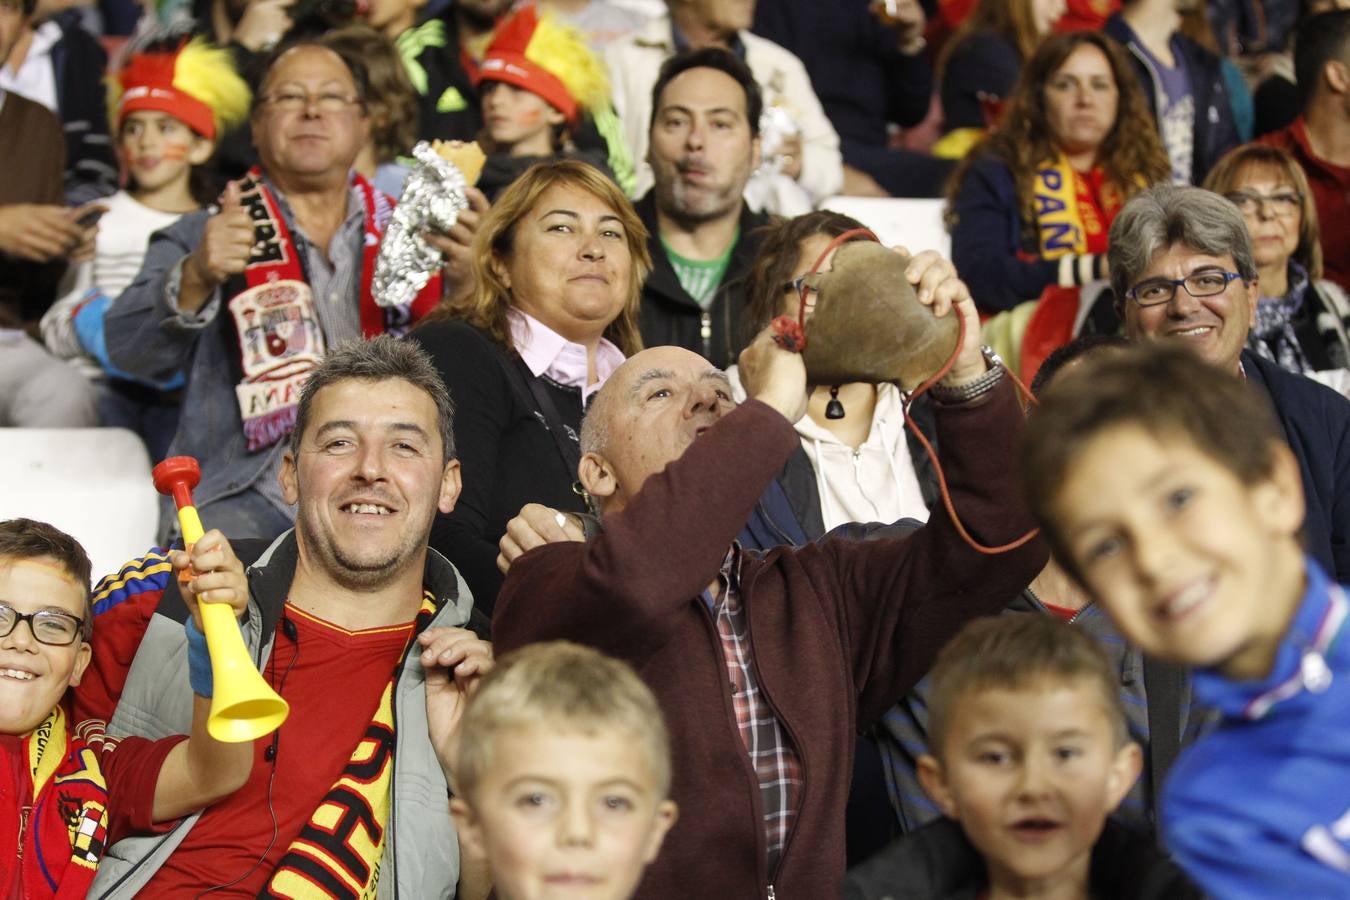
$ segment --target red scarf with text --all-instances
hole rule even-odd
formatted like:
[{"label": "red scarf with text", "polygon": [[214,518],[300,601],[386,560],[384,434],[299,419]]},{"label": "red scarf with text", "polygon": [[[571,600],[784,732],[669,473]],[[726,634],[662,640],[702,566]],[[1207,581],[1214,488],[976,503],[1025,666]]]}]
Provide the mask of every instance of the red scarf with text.
[{"label": "red scarf with text", "polygon": [[[326,349],[302,255],[282,215],[276,197],[255,166],[239,184],[242,204],[253,221],[255,244],[243,274],[243,288],[227,301],[238,339],[242,377],[235,389],[248,451],[253,452],[269,447],[288,435],[294,427],[300,390]],[[362,335],[368,338],[384,333],[400,335],[441,300],[441,274],[435,274],[410,305],[381,308],[372,295],[372,279],[379,247],[395,203],[358,174],[352,175],[352,186],[359,191],[365,206],[359,310]]]}]

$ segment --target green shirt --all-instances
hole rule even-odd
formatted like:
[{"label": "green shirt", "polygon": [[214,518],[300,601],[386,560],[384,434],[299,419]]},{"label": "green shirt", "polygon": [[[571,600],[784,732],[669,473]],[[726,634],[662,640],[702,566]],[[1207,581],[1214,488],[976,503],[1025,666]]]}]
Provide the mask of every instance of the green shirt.
[{"label": "green shirt", "polygon": [[675,252],[663,238],[662,246],[682,288],[705,310],[710,306],[729,265],[731,254],[739,239],[739,228],[724,252],[717,258],[710,260],[691,260]]}]

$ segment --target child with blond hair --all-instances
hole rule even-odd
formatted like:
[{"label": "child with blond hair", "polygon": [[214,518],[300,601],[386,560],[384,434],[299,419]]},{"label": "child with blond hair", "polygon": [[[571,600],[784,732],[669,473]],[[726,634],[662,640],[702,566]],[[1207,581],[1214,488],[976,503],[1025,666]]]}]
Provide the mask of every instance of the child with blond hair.
[{"label": "child with blond hair", "polygon": [[626,664],[567,641],[529,645],[500,659],[481,683],[464,713],[453,778],[456,794],[451,804],[462,846],[468,854],[486,858],[499,900],[532,900],[562,895],[593,900],[626,900],[634,895],[646,865],[655,859],[678,811],[669,796],[671,773],[669,742],[662,715],[653,694]]}]

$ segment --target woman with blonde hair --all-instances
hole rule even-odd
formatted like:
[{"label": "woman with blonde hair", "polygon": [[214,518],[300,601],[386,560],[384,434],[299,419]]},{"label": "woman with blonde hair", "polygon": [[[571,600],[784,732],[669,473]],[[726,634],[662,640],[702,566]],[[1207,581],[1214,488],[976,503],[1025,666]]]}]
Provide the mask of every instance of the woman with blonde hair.
[{"label": "woman with blonde hair", "polygon": [[[1350,368],[1350,301],[1339,286],[1322,278],[1323,264],[1318,216],[1305,174],[1296,160],[1283,150],[1260,144],[1247,144],[1234,149],[1220,159],[1209,174],[1203,187],[1227,197],[1243,211],[1259,276],[1259,298],[1248,341],[1249,349],[1291,371],[1307,375]],[[1341,374],[1336,387],[1345,388],[1345,373]]]},{"label": "woman with blonde hair", "polygon": [[[1001,341],[996,346],[1013,368],[1030,377],[1041,359],[1080,331],[1087,308],[1080,309],[1079,287],[1105,278],[1107,234],[1116,213],[1137,189],[1168,178],[1170,166],[1137,81],[1121,46],[1098,32],[1076,32],[1049,36],[1024,67],[1000,126],[963,161],[949,188],[948,223],[952,233],[952,259],[983,313],[1017,312],[988,329]],[[1101,327],[1114,331],[1114,320]]]},{"label": "woman with blonde hair", "polygon": [[429,543],[454,563],[471,588],[477,608],[490,616],[502,577],[495,564],[506,522],[527,503],[538,502],[563,511],[585,511],[583,499],[573,488],[580,456],[579,433],[585,403],[625,358],[642,348],[636,319],[641,288],[650,267],[646,229],[620,188],[593,167],[570,159],[533,166],[506,188],[478,226],[472,249],[476,288],[467,306],[437,310],[410,335],[431,353],[454,400],[457,454],[464,470],[463,489],[453,512],[438,516]]}]

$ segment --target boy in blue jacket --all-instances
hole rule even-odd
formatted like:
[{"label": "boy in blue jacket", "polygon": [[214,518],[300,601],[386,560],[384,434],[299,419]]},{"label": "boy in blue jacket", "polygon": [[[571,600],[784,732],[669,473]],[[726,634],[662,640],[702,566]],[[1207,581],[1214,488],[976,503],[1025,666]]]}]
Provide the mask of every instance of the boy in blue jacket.
[{"label": "boy in blue jacket", "polygon": [[1224,716],[1218,729],[1182,754],[1162,795],[1163,837],[1179,861],[1209,894],[1222,898],[1350,895],[1350,640],[1343,639],[1350,607],[1345,591],[1304,554],[1299,535],[1305,511],[1299,470],[1267,403],[1247,384],[1206,364],[1183,347],[1144,346],[1091,359],[1053,384],[1030,419],[1021,455],[1028,496],[1056,555],[1134,644],[1158,658],[1196,667],[1192,682],[1197,701],[1216,707]]}]

